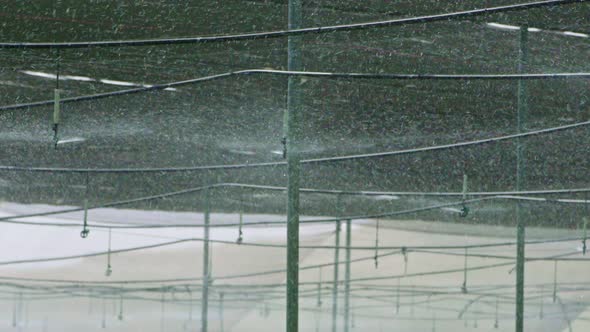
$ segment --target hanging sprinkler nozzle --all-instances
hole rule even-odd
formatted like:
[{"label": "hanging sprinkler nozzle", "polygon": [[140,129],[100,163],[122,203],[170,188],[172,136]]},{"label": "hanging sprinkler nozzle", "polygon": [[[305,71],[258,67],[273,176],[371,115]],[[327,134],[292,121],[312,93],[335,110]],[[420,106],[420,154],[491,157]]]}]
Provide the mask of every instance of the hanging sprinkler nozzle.
[{"label": "hanging sprinkler nozzle", "polygon": [[59,136],[60,110],[60,89],[56,88],[55,90],[54,88],[54,102],[53,123],[52,127],[53,133],[53,137],[54,149],[57,149],[57,147],[59,140]]},{"label": "hanging sprinkler nozzle", "polygon": [[469,208],[467,207],[465,203],[467,196],[467,189],[468,187],[467,182],[468,184],[468,178],[466,174],[464,174],[463,177],[463,185],[462,198],[463,202],[462,207],[460,211],[459,216],[464,218],[465,217],[469,214]]}]

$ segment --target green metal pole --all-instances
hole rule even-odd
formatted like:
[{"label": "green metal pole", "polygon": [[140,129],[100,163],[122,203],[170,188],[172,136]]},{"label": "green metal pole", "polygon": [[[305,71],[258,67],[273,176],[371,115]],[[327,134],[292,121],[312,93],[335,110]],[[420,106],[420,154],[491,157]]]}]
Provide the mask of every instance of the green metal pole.
[{"label": "green metal pole", "polygon": [[203,274],[202,297],[202,301],[201,306],[202,310],[201,315],[201,332],[207,332],[208,328],[208,305],[209,283],[209,239],[210,231],[209,227],[210,221],[210,196],[209,189],[204,189],[204,230],[203,253]]},{"label": "green metal pole", "polygon": [[224,332],[224,294],[222,291],[219,295],[219,304],[220,328],[220,332]]},{"label": "green metal pole", "polygon": [[[524,328],[524,285],[525,263],[525,223],[522,213],[521,203],[517,203],[516,218],[517,227],[516,272],[516,332],[523,332]],[[528,108],[526,86],[525,80],[518,80],[518,106],[517,113],[518,133],[525,131],[525,119]],[[525,25],[520,28],[520,36],[519,59],[518,69],[519,73],[525,73],[528,59],[528,27]],[[517,139],[517,160],[516,191],[522,190],[522,184],[524,180],[525,168],[523,157],[523,152],[524,148],[521,139]]]},{"label": "green metal pole", "polygon": [[344,311],[344,332],[349,332],[349,325],[350,319],[349,321],[350,307],[350,277],[351,271],[350,273],[351,251],[350,249],[351,245],[351,221],[349,218],[346,222],[346,251],[345,274],[345,288]]},{"label": "green metal pole", "polygon": [[552,295],[553,303],[555,303],[557,299],[557,266],[558,262],[556,259],[554,262],[554,272],[553,277],[554,275],[553,287],[553,291]]},{"label": "green metal pole", "polygon": [[465,294],[468,292],[467,289],[467,274],[468,256],[468,250],[469,249],[465,248],[464,263],[464,280],[462,285],[461,288],[462,293]]},{"label": "green metal pole", "polygon": [[339,251],[340,241],[341,221],[339,220],[336,224],[335,250],[334,255],[334,277],[332,295],[332,332],[337,332],[337,321],[338,299],[338,291],[339,269]]},{"label": "green metal pole", "polygon": [[[288,77],[287,107],[284,126],[285,132],[284,142],[286,151],[288,180],[287,223],[287,311],[286,332],[298,332],[298,310],[299,286],[298,282],[299,272],[299,218],[300,158],[298,145],[300,136],[301,100],[300,78],[292,76]],[[295,71],[301,70],[301,48],[302,40],[300,36],[288,36],[288,70]],[[302,16],[302,0],[289,0],[288,7],[288,29],[296,29],[301,28]]]}]

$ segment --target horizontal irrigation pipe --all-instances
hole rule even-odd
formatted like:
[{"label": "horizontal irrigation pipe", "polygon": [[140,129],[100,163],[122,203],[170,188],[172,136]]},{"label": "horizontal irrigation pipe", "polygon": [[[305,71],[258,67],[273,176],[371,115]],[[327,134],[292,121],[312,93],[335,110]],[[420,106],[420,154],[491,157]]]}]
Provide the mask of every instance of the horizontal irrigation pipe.
[{"label": "horizontal irrigation pipe", "polygon": [[[469,80],[540,80],[581,78],[586,79],[590,78],[590,73],[549,73],[527,74],[402,74],[380,73],[349,73],[327,72],[293,71],[266,69],[247,69],[243,70],[223,73],[186,80],[135,88],[75,97],[64,98],[60,100],[60,104],[65,104],[134,94],[202,83],[217,80],[241,76],[258,75],[288,76],[309,77],[332,79],[373,79],[396,80],[458,80],[462,81]],[[46,100],[37,102],[0,106],[0,111],[14,110],[53,105],[55,100]]]},{"label": "horizontal irrigation pipe", "polygon": [[[201,299],[196,297],[191,300],[183,300],[172,298],[168,298],[140,296],[122,296],[114,294],[90,294],[64,293],[69,295],[64,296],[40,297],[25,296],[23,299],[27,301],[47,301],[64,300],[72,297],[92,299],[112,300],[117,301],[121,299],[128,301],[139,301],[157,303],[165,303],[178,306],[188,306],[193,305]],[[400,320],[420,320],[429,321],[433,318],[416,316],[410,317],[403,317],[398,315],[384,316],[368,315],[361,312],[362,309],[371,309],[371,305],[364,305],[362,306],[355,306],[355,316],[359,318],[372,318],[389,319],[394,318]],[[251,299],[230,299],[224,298],[225,303],[233,302],[233,304],[225,304],[224,309],[237,310],[252,309],[252,305],[239,305],[238,303],[242,302],[251,303]],[[283,299],[280,297],[273,297],[269,298],[263,297],[260,299],[265,308],[273,311],[280,310],[284,310],[284,305],[277,303],[273,303],[272,300]],[[300,310],[327,315],[332,313],[328,309],[315,307],[313,304],[308,307],[301,307]],[[477,313],[478,320],[490,319],[494,316],[488,312],[481,311],[470,311],[471,314]],[[400,304],[406,307],[413,304],[419,307],[426,302],[415,301],[414,303],[406,302]],[[456,321],[456,317],[440,317],[440,321]],[[512,317],[508,314],[502,314],[498,316],[502,319],[509,319]],[[163,293],[170,293],[172,297],[176,293],[171,290],[162,290]],[[209,300],[214,303],[219,303],[219,299],[213,298]],[[545,317],[550,318],[555,314],[548,312]],[[448,309],[447,307],[446,311],[453,312],[453,313],[460,310]],[[425,306],[427,308],[434,309],[438,311],[438,307]],[[371,298],[359,297],[354,298],[372,300]],[[14,300],[14,297],[4,298],[7,300]],[[304,297],[310,298],[315,295],[310,295]],[[530,314],[530,318],[537,317]],[[566,303],[570,306],[574,303]],[[392,302],[387,303],[392,304]]]},{"label": "horizontal irrigation pipe", "polygon": [[587,0],[549,0],[493,7],[439,14],[398,19],[351,24],[305,28],[298,29],[263,32],[245,33],[230,35],[209,36],[135,40],[101,41],[79,42],[52,42],[40,43],[20,42],[0,43],[0,48],[35,48],[39,49],[64,48],[122,47],[127,46],[147,46],[188,44],[222,42],[248,40],[267,39],[310,34],[321,34],[339,31],[347,31],[386,27],[433,22],[457,20],[500,13],[528,10],[535,8],[550,7],[587,2]]},{"label": "horizontal irrigation pipe", "polygon": [[[455,245],[451,246],[354,246],[350,247],[342,246],[338,247],[330,246],[300,245],[299,248],[304,249],[334,249],[367,250],[400,250],[393,253],[382,254],[381,256],[387,256],[403,252],[422,252],[436,254],[437,252],[426,250],[437,249],[462,249],[485,248],[498,247],[514,245],[516,242],[502,242],[498,243],[493,243],[466,245],[460,246]],[[206,240],[200,238],[189,238],[142,246],[84,254],[65,256],[40,258],[8,261],[0,261],[0,266],[34,263],[41,263],[86,258],[108,255],[139,251],[175,245],[190,242],[202,242]],[[279,244],[259,243],[237,243],[233,241],[215,240],[207,240],[211,243],[226,244],[240,246],[282,248],[286,248],[286,245]],[[579,239],[562,239],[528,240],[526,244],[540,244],[560,242],[568,242]],[[285,271],[281,270],[274,270],[246,275],[240,275],[236,277],[227,276],[213,279],[228,279],[265,274],[272,274]],[[558,260],[555,258],[532,258],[527,260],[533,261],[538,260]],[[305,269],[334,265],[334,263],[311,266]],[[513,259],[512,257],[491,256],[490,258],[498,258]],[[362,258],[354,261],[361,261],[369,258]],[[199,280],[202,278],[192,278],[189,280]],[[578,252],[566,254],[569,255],[578,254]],[[185,279],[173,279],[176,281],[181,281]],[[376,258],[372,255],[370,259]],[[589,261],[590,259],[579,259]],[[343,264],[343,262],[338,262],[338,264]],[[462,256],[462,254],[456,254]]]},{"label": "horizontal irrigation pipe", "polygon": [[[56,292],[83,290],[88,292],[114,294],[161,291],[164,290],[174,292],[180,295],[190,295],[198,290],[201,285],[193,283],[191,284],[180,284],[162,285],[158,287],[135,287],[109,286],[115,284],[119,284],[115,281],[95,282],[89,281],[63,280],[57,280],[60,282],[69,282],[69,284],[64,286],[60,285],[48,286],[32,286],[29,284],[5,283],[1,286],[7,287]],[[443,296],[460,294],[456,286],[452,287],[445,287],[445,291],[432,290],[432,286],[426,290],[416,289],[410,286],[401,289],[391,285],[387,288],[375,286],[371,287],[356,284],[351,286],[351,292],[356,293],[369,293],[374,294],[376,289],[384,289],[377,294],[371,296],[376,297],[391,298],[392,294],[400,293],[400,297]],[[212,286],[215,291],[244,297],[246,299],[256,295],[262,295],[275,294],[284,295],[282,290],[274,288],[265,288],[256,287],[252,290],[248,290],[240,289],[239,284],[233,284],[225,290],[224,285],[218,289]],[[508,294],[506,291],[511,292],[513,286],[495,286],[489,287],[485,290],[477,290],[478,287],[472,287],[471,295],[493,295],[506,300],[514,300],[514,296]],[[586,291],[590,290],[590,287],[577,287],[573,288],[560,286],[559,289],[565,292]],[[314,283],[309,284],[304,292],[308,294],[314,294],[317,290],[317,281],[314,288]],[[331,283],[325,282],[321,288],[322,292],[332,292]],[[543,292],[532,290],[526,293],[530,296],[537,294],[548,294],[553,291],[547,290]],[[145,284],[132,281],[133,282],[126,284]],[[339,293],[345,293],[345,290],[338,290]],[[38,278],[33,280],[41,281]],[[490,290],[495,292],[490,294]],[[527,288],[533,288],[528,285]]]},{"label": "horizontal irrigation pipe", "polygon": [[[557,189],[553,190],[509,191],[483,192],[470,192],[466,193],[458,192],[402,192],[368,191],[352,191],[332,190],[301,188],[300,193],[311,193],[335,195],[374,196],[394,195],[397,196],[434,196],[438,197],[477,196],[498,196],[498,198],[507,199],[562,203],[583,203],[588,204],[589,202],[585,200],[561,199],[550,199],[522,197],[520,195],[541,195],[590,192],[590,188]],[[210,185],[195,187],[171,192],[106,203],[85,208],[91,210],[102,208],[121,206],[136,203],[162,199],[199,192],[206,189],[225,188],[244,188],[261,190],[282,191],[286,191],[286,187],[257,185],[234,183],[220,183]],[[84,211],[83,207],[74,208],[18,215],[0,217],[0,221],[19,219],[62,214],[75,212]]]},{"label": "horizontal irrigation pipe", "polygon": [[[193,293],[197,293],[198,285],[179,285],[144,288],[106,287],[98,287],[94,284],[86,285],[87,281],[81,281],[78,283],[71,281],[72,285],[62,286],[36,286],[14,283],[5,283],[1,285],[2,287],[15,288],[20,291],[0,291],[3,294],[17,294],[21,293],[26,296],[33,295],[61,294],[65,292],[82,291],[87,292],[82,295],[78,293],[79,296],[87,296],[98,293],[103,294],[124,294],[144,292],[164,291],[174,293],[181,296],[185,294],[191,297]],[[413,297],[423,297],[427,296],[436,299],[449,298],[448,295],[454,295],[461,294],[463,297],[455,299],[463,301],[464,295],[460,293],[453,287],[454,290],[444,291],[440,291],[408,289],[393,289],[390,285],[387,290],[382,287],[375,287],[371,288],[363,287],[359,288],[356,284],[351,286],[352,297],[368,297],[355,294],[362,293],[373,292],[378,289],[382,289],[378,295],[369,295],[374,299],[391,299],[391,296],[401,291],[400,297],[404,298]],[[244,300],[250,299],[255,295],[262,295],[273,294],[284,295],[283,291],[270,289],[262,290],[258,289],[253,292],[245,292],[236,288],[223,290],[224,293],[239,296]],[[488,297],[495,297],[506,300],[502,302],[509,303],[514,300],[513,296],[503,295],[506,293],[489,293],[476,291],[472,291],[468,295],[485,295]],[[563,292],[572,292],[590,289],[588,287],[567,289],[560,286],[559,290]],[[547,283],[547,291],[541,292],[530,290],[527,294],[551,294],[552,292],[548,286],[554,285]],[[305,294],[314,295],[318,293],[316,287],[310,287],[302,293]],[[327,284],[327,287],[323,287],[321,292],[326,294],[331,293],[332,289]],[[496,287],[493,289],[505,290],[511,290],[513,286],[507,285],[501,288]],[[33,292],[22,292],[22,290],[29,290]],[[344,290],[339,290],[339,293],[344,293]],[[385,291],[390,294],[381,294]],[[184,301],[187,299],[179,299],[179,301]],[[528,285],[527,288],[533,288]],[[539,295],[535,295],[538,299]]]},{"label": "horizontal irrigation pipe", "polygon": [[498,198],[514,200],[528,201],[537,202],[558,203],[563,204],[590,204],[590,200],[580,199],[562,199],[564,198],[558,199],[543,198],[535,197],[517,196],[511,195],[499,195]]},{"label": "horizontal irrigation pipe", "polygon": [[[395,191],[358,191],[336,190],[324,189],[300,188],[300,193],[309,193],[335,195],[366,196],[429,196],[446,197],[479,196],[507,196],[505,198],[509,198],[508,196],[537,195],[565,194],[590,192],[590,188],[555,189],[539,190],[513,191],[468,192],[466,193],[460,192],[417,192]],[[262,185],[235,183],[220,183],[215,187],[235,187],[251,189],[255,189],[277,191],[287,191],[286,187]]]},{"label": "horizontal irrigation pipe", "polygon": [[[377,214],[352,216],[345,216],[336,218],[308,219],[301,220],[299,224],[331,223],[344,220],[358,220],[383,218],[418,213],[440,209],[448,207],[461,206],[489,200],[502,199],[500,196],[487,196],[489,197],[475,198],[411,209]],[[148,229],[171,228],[200,228],[205,226],[202,224],[127,224],[123,225],[103,224],[86,224],[87,227],[92,228],[115,229]],[[4,223],[27,226],[62,227],[81,227],[84,225],[80,223],[37,222],[23,221],[15,221],[8,219],[0,219],[0,223]],[[255,222],[214,224],[209,225],[210,228],[224,228],[242,226],[242,227],[261,226],[282,226],[286,225],[286,221],[253,221]]]},{"label": "horizontal irrigation pipe", "polygon": [[[381,158],[400,155],[404,155],[444,150],[487,144],[527,137],[546,135],[558,132],[571,130],[590,126],[590,121],[585,121],[572,124],[542,129],[521,133],[462,142],[417,148],[381,152],[365,154],[350,155],[301,160],[300,164],[310,164],[347,161],[371,158]],[[37,167],[23,166],[12,166],[0,165],[0,171],[27,172],[64,173],[156,173],[167,173],[212,170],[219,170],[253,168],[262,167],[285,166],[287,162],[265,162],[263,163],[255,163],[201,166],[179,167],[149,168],[98,168],[94,169],[84,168]]]},{"label": "horizontal irrigation pipe", "polygon": [[[372,277],[352,279],[351,282],[400,279],[436,275],[458,273],[463,272],[465,268],[459,268],[455,269],[428,271],[424,272],[386,276]],[[70,285],[66,290],[75,290],[87,289],[85,285],[97,285],[99,282],[77,280],[53,279],[46,279],[11,277],[1,277],[2,280],[8,280],[24,282],[34,282],[66,284],[71,284],[76,287],[72,289]],[[170,292],[185,293],[187,289],[188,285],[172,286],[163,285],[158,287],[124,288],[119,287],[115,288],[111,288],[108,294],[112,294],[115,291],[119,293],[123,290],[125,293],[136,292],[150,292],[166,290]],[[229,294],[233,294],[232,289],[238,289],[248,287],[252,290],[273,288],[285,286],[285,283],[261,284],[227,284],[219,283],[212,288],[218,288]],[[504,263],[485,265],[481,265],[468,268],[467,271],[473,271],[513,265],[513,261],[508,263]],[[314,288],[309,291],[313,291],[318,284],[323,284],[332,285],[334,281],[328,280],[320,282],[314,281],[304,282],[300,282],[300,286],[309,286]],[[446,292],[441,295],[455,294],[460,291]],[[113,284],[123,284],[124,280],[120,282],[113,282]],[[200,285],[196,284],[191,286],[197,287]],[[50,288],[54,290],[59,290],[59,288]],[[470,292],[472,295],[477,293]],[[20,284],[19,287],[25,287]],[[247,295],[248,298],[253,295]],[[339,283],[343,283],[342,279]],[[573,292],[577,291],[574,288]]]},{"label": "horizontal irrigation pipe", "polygon": [[[473,271],[482,270],[514,265],[514,262],[507,262],[505,263],[500,263],[468,267],[467,269],[461,267],[461,268],[442,270],[438,270],[414,273],[410,273],[395,275],[357,278],[349,280],[352,282],[375,281],[382,280],[390,280],[407,278],[428,276],[446,274],[461,273],[465,271]],[[215,287],[219,288],[238,287],[260,288],[261,287],[283,287],[287,284],[283,283],[261,284],[226,284],[218,283]],[[300,286],[316,286],[319,284],[333,284],[333,280],[321,281],[323,282],[313,281],[299,282]],[[341,280],[337,282],[341,284],[345,282]]]},{"label": "horizontal irrigation pipe", "polygon": [[[387,276],[369,277],[358,278],[349,280],[352,282],[373,281],[383,280],[398,279],[404,278],[407,276],[417,277],[434,275],[445,274],[449,274],[462,272],[469,271],[476,271],[494,268],[514,265],[514,261],[510,262],[486,265],[482,265],[465,268],[466,267],[461,268],[445,270],[423,272],[408,274]],[[561,257],[567,255],[571,255],[571,253],[566,254],[559,254],[547,258],[554,258]],[[525,260],[525,262],[531,262],[526,260]]]},{"label": "horizontal irrigation pipe", "polygon": [[[353,220],[382,218],[390,216],[396,216],[421,212],[439,209],[446,207],[458,206],[481,201],[495,199],[496,196],[477,198],[442,204],[435,205],[413,209],[370,215],[348,216],[339,218],[311,219],[301,220],[300,223],[330,223],[348,219]],[[87,224],[87,227],[92,228],[119,229],[144,229],[167,228],[200,228],[205,226],[202,224],[127,224],[123,225],[103,224]],[[76,223],[40,222],[16,221],[9,220],[12,217],[2,217],[7,219],[0,219],[0,223],[6,223],[20,225],[55,227],[80,227],[84,224]],[[237,223],[213,224],[209,225],[210,228],[223,228],[240,226],[257,226],[286,225],[286,221],[255,221],[257,222]],[[46,215],[50,212],[43,212],[36,215]],[[31,218],[31,215],[26,216]]]},{"label": "horizontal irrigation pipe", "polygon": [[[448,255],[452,256],[484,258],[495,259],[512,260],[516,260],[516,257],[499,255],[480,254],[470,253],[466,254],[462,253],[444,252],[438,251],[416,249],[411,252],[432,254],[441,255]],[[565,257],[570,256],[580,255],[583,253],[578,251],[573,252],[565,253],[559,256],[543,257],[528,257],[524,259],[527,261],[583,261],[590,262],[590,258],[579,258]]]},{"label": "horizontal irrigation pipe", "polygon": [[[92,288],[57,288],[53,287],[47,288],[43,288],[43,292],[22,292],[22,290],[39,290],[39,288],[16,284],[8,284],[4,286],[18,289],[20,291],[3,291],[2,294],[17,294],[22,295],[28,300],[35,296],[45,295],[68,294],[75,297],[86,297],[99,298],[110,295],[115,299],[122,297],[127,300],[136,298],[139,299],[137,295],[133,296],[129,295],[131,293],[146,292],[163,292],[179,295],[188,294],[191,298],[177,298],[168,300],[178,304],[190,304],[190,301],[201,300],[198,298],[192,298],[192,291],[187,288],[178,288],[166,286],[158,288],[150,288],[149,290],[135,289],[129,291],[122,288],[114,289],[107,291],[100,290],[98,293]],[[451,297],[447,295],[458,295],[457,291],[444,293],[415,293],[409,292],[401,297],[427,297],[430,299],[411,302],[413,304],[442,302],[445,301],[454,301],[465,302],[464,295],[460,297]],[[235,298],[224,298],[228,301],[242,302],[243,301],[252,301],[255,297],[261,300],[284,299],[284,293],[265,290],[260,292],[258,297],[251,294],[247,296],[243,294],[229,291],[222,292],[227,295],[235,295]],[[393,304],[393,301],[386,301],[391,298],[393,293],[391,294],[377,296],[373,295],[363,295],[357,294],[360,289],[353,289],[351,297],[358,299],[368,299],[376,302]],[[483,296],[483,298],[501,298],[503,304],[513,303],[512,298],[500,294],[488,293],[470,292],[470,296]],[[318,293],[317,288],[309,288],[301,293],[303,298],[315,298]],[[321,289],[321,294],[331,294],[331,289],[328,287]],[[576,301],[571,303],[571,305],[585,306],[588,303]],[[542,295],[526,297],[530,300],[542,298]],[[495,301],[480,300],[479,303],[495,303]],[[400,302],[401,305],[410,304],[410,302]],[[265,296],[272,293],[274,297]],[[546,291],[545,294],[550,294],[550,291]],[[560,287],[560,293],[564,292]],[[212,301],[216,301],[215,297]],[[345,291],[338,291],[341,293]]]}]

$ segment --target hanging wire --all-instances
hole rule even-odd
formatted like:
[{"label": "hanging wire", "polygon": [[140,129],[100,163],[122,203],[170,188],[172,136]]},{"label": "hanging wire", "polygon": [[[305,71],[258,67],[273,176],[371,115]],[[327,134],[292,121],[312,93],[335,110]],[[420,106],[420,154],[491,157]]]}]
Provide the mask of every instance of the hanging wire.
[{"label": "hanging wire", "polygon": [[436,325],[437,321],[436,317],[436,313],[433,313],[432,320],[432,332],[436,332]]},{"label": "hanging wire", "polygon": [[380,219],[377,219],[376,222],[375,242],[374,264],[376,269],[378,268],[379,246],[379,233]]},{"label": "hanging wire", "polygon": [[322,300],[321,295],[322,289],[321,291],[322,281],[322,267],[321,267],[317,270],[319,270],[319,274],[317,288],[317,303],[316,303],[318,308],[322,306]]},{"label": "hanging wire", "polygon": [[102,315],[101,326],[104,330],[106,327],[106,300],[107,299],[103,298],[102,303]]},{"label": "hanging wire", "polygon": [[[540,296],[540,304],[539,319],[542,320],[543,320],[544,316],[544,296]],[[544,285],[541,285],[541,289],[540,293],[543,294],[544,294]]]},{"label": "hanging wire", "polygon": [[13,303],[12,320],[12,327],[15,328],[17,327],[17,295],[15,294],[13,298]]},{"label": "hanging wire", "polygon": [[105,272],[105,276],[109,277],[112,273],[111,258],[111,248],[112,232],[111,228],[109,228],[108,233],[108,244],[107,263],[107,267]]},{"label": "hanging wire", "polygon": [[243,194],[243,190],[240,190],[239,213],[239,220],[238,233],[238,237],[235,243],[242,244],[243,240],[243,229],[242,231],[243,223],[243,215],[244,205],[243,201],[244,197]]},{"label": "hanging wire", "polygon": [[219,313],[220,319],[219,317],[220,323],[220,332],[224,332],[224,292],[220,292],[219,295]]},{"label": "hanging wire", "polygon": [[60,75],[60,51],[58,48],[56,51],[56,80],[54,92],[54,99],[53,103],[54,105],[53,120],[53,124],[52,129],[54,133],[53,138],[54,149],[58,149],[57,148],[59,140],[59,128],[61,108],[60,91],[59,85]]},{"label": "hanging wire", "polygon": [[408,252],[407,247],[402,247],[401,250],[402,256],[403,254],[404,264],[404,275],[408,274],[407,273],[408,263]]},{"label": "hanging wire", "polygon": [[415,285],[412,285],[410,288],[410,296],[411,300],[410,307],[410,313],[411,317],[414,317],[414,313],[415,295],[414,288],[415,290]]},{"label": "hanging wire", "polygon": [[17,324],[22,326],[23,320],[23,309],[24,304],[23,299],[23,293],[21,290],[18,294],[18,303],[17,307],[18,309]]},{"label": "hanging wire", "polygon": [[118,319],[119,321],[123,321],[123,296],[122,294],[120,295],[119,310]]},{"label": "hanging wire", "polygon": [[164,332],[165,330],[165,298],[166,294],[163,290],[162,292],[161,297],[161,313],[160,328],[160,332]]},{"label": "hanging wire", "polygon": [[29,301],[27,301],[23,303],[24,307],[25,322],[24,324],[25,328],[28,328],[29,324]]},{"label": "hanging wire", "polygon": [[192,322],[193,316],[192,318],[193,312],[193,300],[192,293],[189,287],[186,287],[189,295],[189,312],[188,321],[191,322]]},{"label": "hanging wire", "polygon": [[398,278],[397,281],[396,302],[396,314],[399,314],[400,308],[400,286],[401,278]]},{"label": "hanging wire", "polygon": [[468,292],[467,289],[467,277],[468,265],[467,267],[468,259],[468,248],[465,248],[464,261],[464,269],[463,274],[464,278],[463,283],[461,287],[461,291],[464,295],[465,294]]},{"label": "hanging wire", "polygon": [[585,255],[587,250],[587,227],[588,219],[589,218],[585,217],[583,219],[583,232],[582,249],[583,255]]},{"label": "hanging wire", "polygon": [[271,309],[267,302],[264,302],[264,314],[265,318],[268,318],[270,316],[271,310]]},{"label": "hanging wire", "polygon": [[[585,255],[587,250],[587,228],[589,212],[588,204],[585,205],[585,215],[583,218],[583,232],[582,249],[583,255]],[[588,202],[588,193],[584,193],[586,203]]]},{"label": "hanging wire", "polygon": [[93,298],[90,296],[88,296],[88,315],[94,314],[93,313]]},{"label": "hanging wire", "polygon": [[495,307],[495,312],[494,325],[494,329],[498,329],[499,327],[499,298],[500,297],[496,296]]},{"label": "hanging wire", "polygon": [[79,235],[83,238],[87,238],[89,234],[88,223],[87,224],[88,214],[88,209],[89,189],[89,173],[86,174],[85,183],[85,188],[84,207],[83,228],[83,229]]},{"label": "hanging wire", "polygon": [[553,289],[553,303],[555,303],[557,299],[557,266],[558,262],[556,261],[554,261],[554,272]]},{"label": "hanging wire", "polygon": [[463,177],[463,185],[462,194],[463,204],[460,213],[460,217],[465,217],[468,215],[469,211],[469,209],[465,203],[467,199],[468,181],[468,179],[467,174],[464,174]]}]

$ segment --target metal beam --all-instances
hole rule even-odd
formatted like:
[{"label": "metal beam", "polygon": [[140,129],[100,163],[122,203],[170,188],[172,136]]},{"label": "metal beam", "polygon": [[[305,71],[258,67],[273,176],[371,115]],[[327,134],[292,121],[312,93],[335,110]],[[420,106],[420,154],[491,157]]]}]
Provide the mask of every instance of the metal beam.
[{"label": "metal beam", "polygon": [[[300,137],[301,99],[301,92],[299,86],[301,82],[301,78],[289,76],[287,91],[287,108],[284,123],[285,135],[284,139],[288,178],[287,221],[287,293],[286,305],[287,307],[286,332],[298,332],[299,266],[299,217],[300,157],[297,144]],[[288,70],[301,70],[301,48],[302,40],[300,36],[288,36]],[[302,25],[302,0],[289,0],[288,7],[288,29],[299,29]]]},{"label": "metal beam", "polygon": [[346,222],[346,249],[345,272],[345,288],[344,311],[344,332],[349,332],[350,326],[350,321],[349,317],[350,313],[350,281],[351,273],[350,269],[351,257],[351,221],[349,218]]},{"label": "metal beam", "polygon": [[332,332],[337,332],[337,325],[338,303],[338,291],[339,269],[339,252],[340,240],[341,222],[337,220],[336,225],[335,243],[334,260],[334,275],[333,279],[332,300]]},{"label": "metal beam", "polygon": [[203,274],[202,297],[201,310],[202,308],[201,317],[201,332],[207,332],[208,328],[208,305],[209,283],[209,278],[210,274],[209,267],[209,239],[210,231],[209,227],[210,223],[210,193],[209,189],[204,189],[204,230],[203,253]]},{"label": "metal beam", "polygon": [[[516,206],[517,241],[516,256],[517,260],[516,265],[516,323],[515,332],[523,332],[524,328],[524,285],[525,263],[525,227],[522,208],[519,201]],[[518,132],[521,133],[525,130],[525,121],[528,108],[526,86],[525,80],[518,80],[518,97],[517,120]],[[518,70],[521,74],[526,70],[528,58],[528,26],[524,25],[520,29],[519,56]],[[525,173],[525,165],[523,155],[524,146],[520,137],[517,141],[517,161],[516,190],[518,191],[522,189]]]}]

